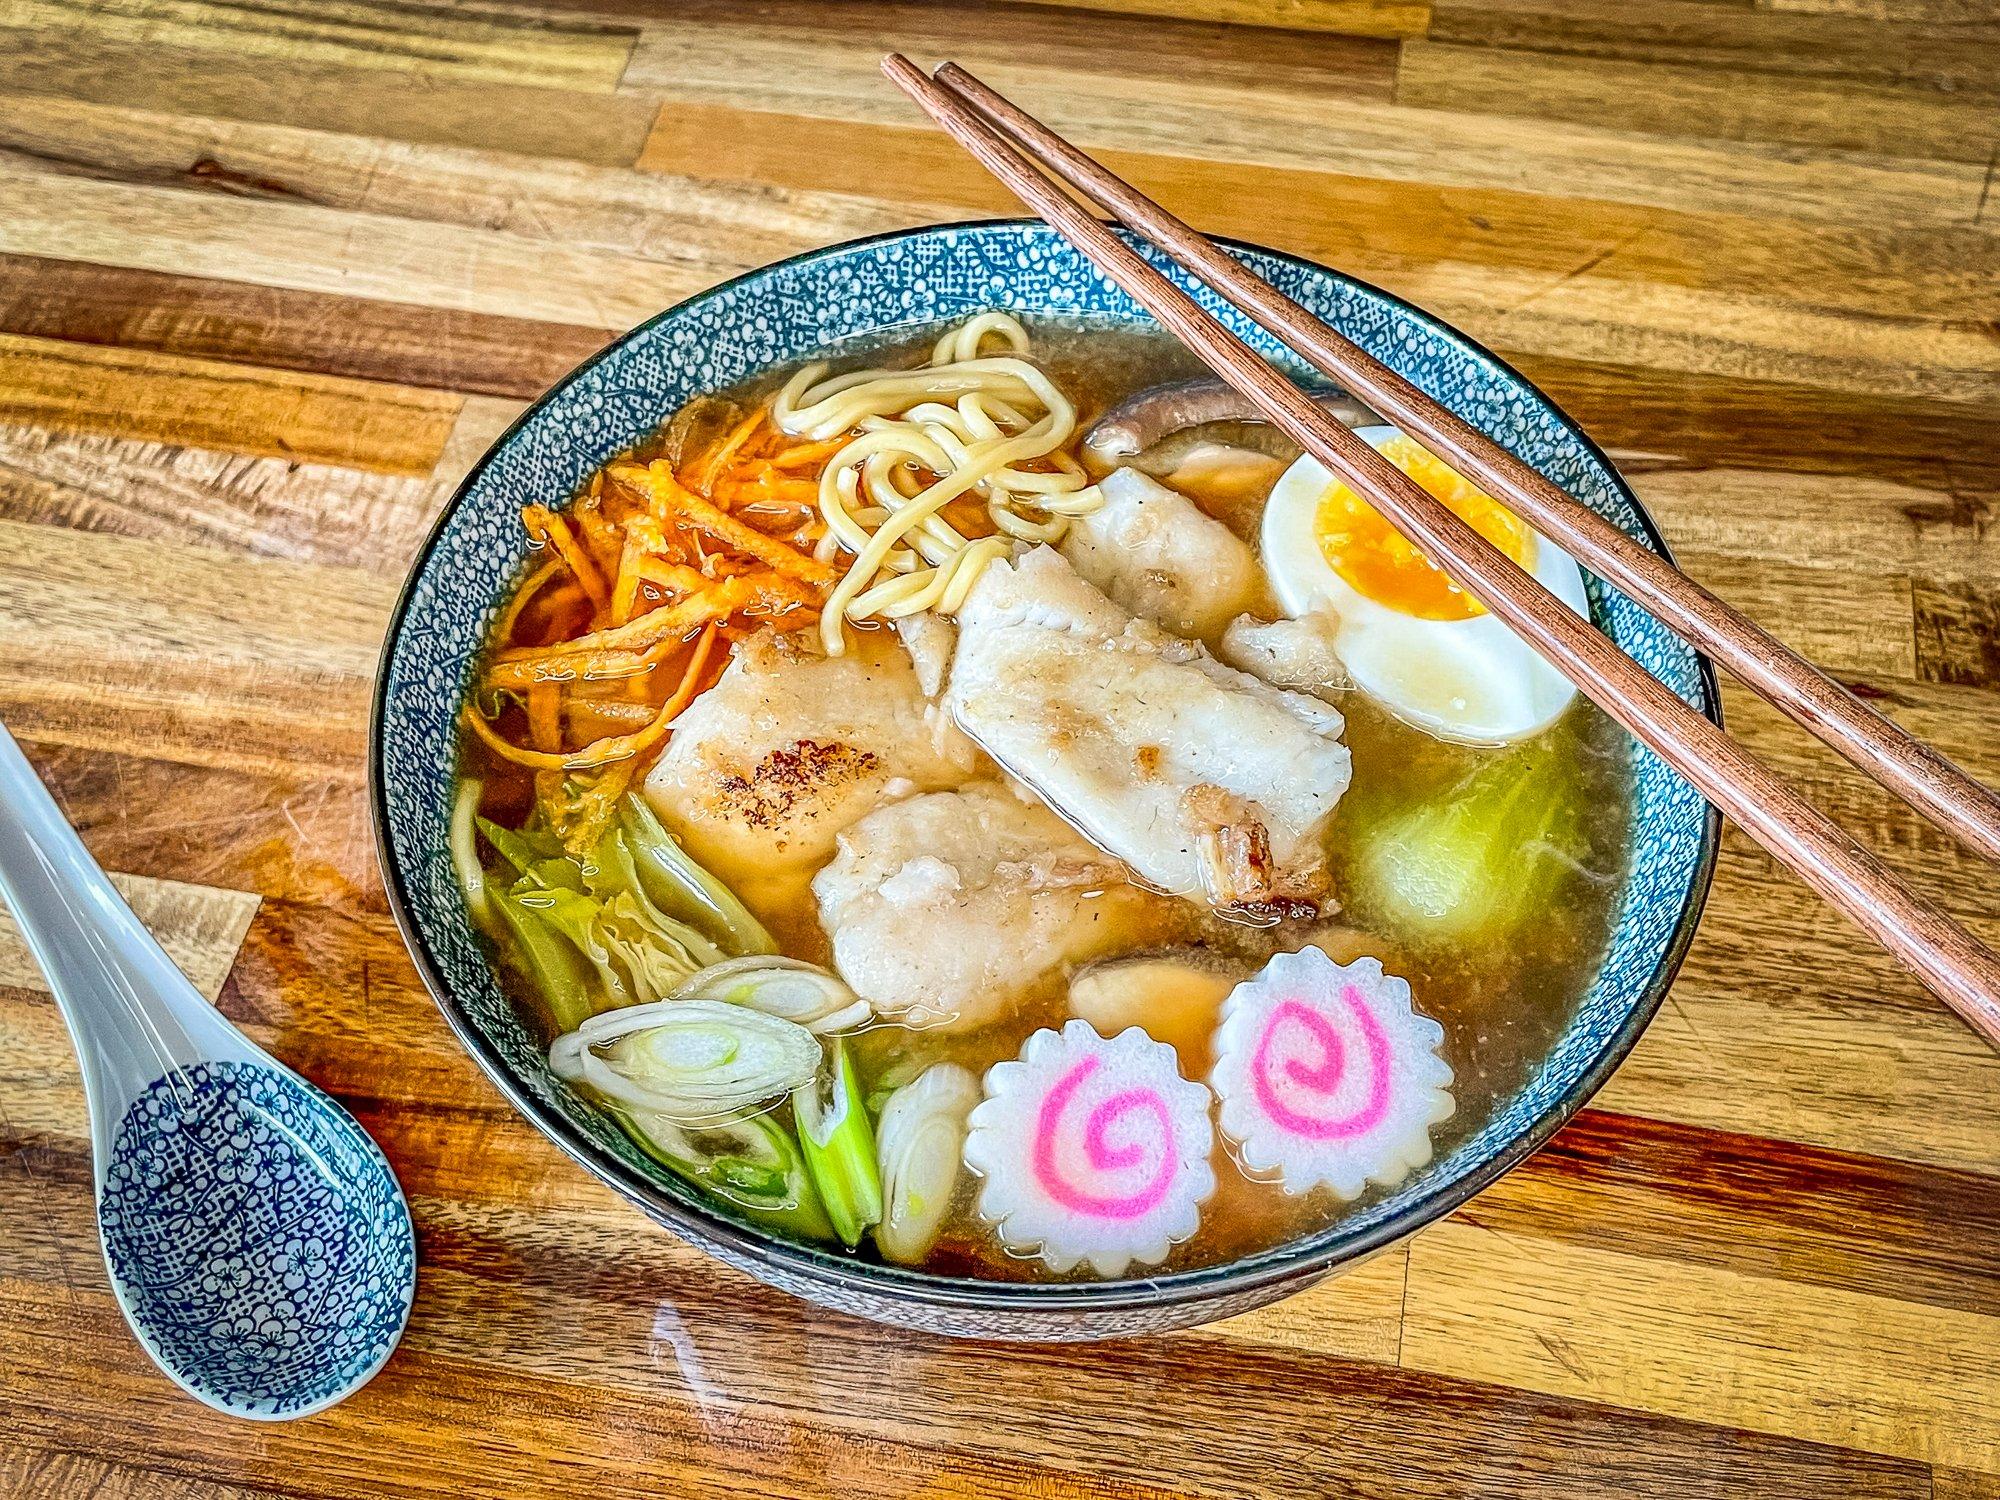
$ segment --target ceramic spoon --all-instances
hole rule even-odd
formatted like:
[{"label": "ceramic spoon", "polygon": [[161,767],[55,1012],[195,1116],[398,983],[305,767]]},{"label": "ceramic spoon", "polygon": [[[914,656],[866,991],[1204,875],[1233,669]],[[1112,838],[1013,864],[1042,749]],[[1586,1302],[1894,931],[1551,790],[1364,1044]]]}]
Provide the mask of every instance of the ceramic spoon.
[{"label": "ceramic spoon", "polygon": [[171,1378],[196,1398],[227,1413],[266,1420],[302,1416],[342,1400],[379,1370],[401,1336],[415,1289],[415,1245],[407,1204],[382,1153],[341,1106],[247,1041],[180,973],[92,860],[4,726],[0,726],[0,894],[49,982],[78,1054],[90,1120],[99,1227],[113,1292],[141,1345]]}]

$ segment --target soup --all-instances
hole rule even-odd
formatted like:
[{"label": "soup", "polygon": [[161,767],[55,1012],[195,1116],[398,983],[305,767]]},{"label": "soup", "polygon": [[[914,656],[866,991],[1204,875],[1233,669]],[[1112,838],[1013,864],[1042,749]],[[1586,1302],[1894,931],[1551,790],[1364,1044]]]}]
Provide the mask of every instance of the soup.
[{"label": "soup", "polygon": [[[1630,791],[1624,736],[1366,505],[1207,387],[1180,346],[1149,330],[1023,324],[998,313],[698,398],[559,509],[540,496],[522,511],[534,548],[469,687],[452,849],[470,910],[553,1070],[618,1122],[660,1169],[778,1236],[943,1273],[1018,1280],[1141,1276],[1229,1260],[1331,1225],[1482,1126],[1544,1059],[1598,966],[1622,869]],[[1361,433],[1576,608],[1584,602],[1576,565],[1408,440],[1353,413]]]}]

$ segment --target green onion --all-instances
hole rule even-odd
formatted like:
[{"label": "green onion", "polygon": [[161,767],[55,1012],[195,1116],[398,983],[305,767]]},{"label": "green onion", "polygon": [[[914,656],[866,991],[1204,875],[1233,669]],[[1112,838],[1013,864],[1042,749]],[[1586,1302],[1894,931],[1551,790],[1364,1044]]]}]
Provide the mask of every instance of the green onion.
[{"label": "green onion", "polygon": [[675,990],[671,999],[699,998],[739,1005],[799,1024],[818,1035],[857,1028],[871,1017],[873,1009],[839,978],[817,965],[780,956],[754,955],[719,962],[694,974]]},{"label": "green onion", "polygon": [[919,1264],[934,1246],[960,1181],[967,1116],[982,1098],[979,1082],[969,1070],[953,1063],[938,1063],[893,1092],[882,1109],[876,1135],[883,1188],[884,1213],[873,1238],[885,1259],[906,1264]]},{"label": "green onion", "polygon": [[834,1230],[806,1169],[799,1148],[789,1132],[768,1114],[689,1127],[659,1114],[616,1105],[610,1111],[646,1154],[700,1189],[776,1229],[804,1239],[831,1240]]},{"label": "green onion", "polygon": [[552,1045],[549,1056],[552,1071],[569,1082],[583,1084],[608,1101],[684,1123],[711,1121],[737,1114],[810,1083],[822,1057],[817,1038],[793,1023],[736,1006],[704,1000],[677,1000],[623,1008],[588,1018]]},{"label": "green onion", "polygon": [[832,1046],[830,1076],[832,1099],[822,1099],[819,1079],[800,1087],[793,1095],[793,1110],[807,1167],[838,1236],[850,1249],[858,1244],[863,1231],[883,1218],[883,1192],[873,1131],[850,1050],[843,1039],[836,1039]]}]

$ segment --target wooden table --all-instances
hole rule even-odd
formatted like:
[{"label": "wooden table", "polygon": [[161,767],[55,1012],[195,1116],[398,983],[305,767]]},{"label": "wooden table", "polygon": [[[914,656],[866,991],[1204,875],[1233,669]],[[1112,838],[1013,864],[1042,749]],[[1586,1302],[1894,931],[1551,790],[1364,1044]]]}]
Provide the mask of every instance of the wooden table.
[{"label": "wooden table", "polygon": [[[1231,1324],[1151,1342],[1080,1348],[953,1345],[827,1317],[739,1279],[652,1228],[514,1116],[447,1034],[386,915],[364,805],[365,705],[384,619],[413,547],[465,468],[530,398],[616,331],[743,267],[859,233],[1014,210],[874,73],[882,49],[957,55],[1200,223],[1322,259],[1416,299],[1517,361],[1610,448],[1693,571],[1988,780],[2000,779],[2000,11],[1985,0],[1107,0],[1070,7],[495,0],[476,10],[414,0],[0,0],[0,397],[0,710],[142,913],[234,1021],[346,1101],[387,1148],[417,1213],[424,1270],[409,1334],[385,1373],[341,1408],[288,1426],[234,1424],[182,1398],[137,1353],[109,1300],[93,1229],[83,1106],[59,1020],[15,941],[0,941],[0,1491],[9,1496],[480,1495],[1520,1495],[2000,1496],[2000,1058],[1733,833],[1701,936],[1665,1009],[1624,1070],[1553,1147],[1462,1212],[1348,1278]],[[2000,879],[1736,693],[1733,726],[1989,941],[2000,931]]]}]

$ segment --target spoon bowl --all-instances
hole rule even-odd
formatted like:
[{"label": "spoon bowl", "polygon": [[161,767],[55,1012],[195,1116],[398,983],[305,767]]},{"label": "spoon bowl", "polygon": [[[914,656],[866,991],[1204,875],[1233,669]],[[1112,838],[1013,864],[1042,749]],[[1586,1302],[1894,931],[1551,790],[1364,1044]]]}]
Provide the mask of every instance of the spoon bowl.
[{"label": "spoon bowl", "polygon": [[99,1225],[114,1292],[137,1337],[160,1366],[187,1391],[220,1410],[257,1418],[300,1417],[335,1403],[372,1377],[394,1349],[409,1311],[414,1253],[408,1210],[385,1160],[336,1103],[298,1077],[268,1064],[216,1060],[177,1070],[160,1078],[130,1104],[115,1134],[98,1201]]},{"label": "spoon bowl", "polygon": [[0,892],[55,994],[79,1058],[90,1117],[100,1233],[114,1296],[146,1353],[185,1391],[222,1412],[258,1419],[298,1418],[334,1404],[364,1384],[385,1363],[405,1327],[415,1288],[415,1234],[401,1189],[380,1149],[340,1105],[241,1036],[178,971],[97,867],[4,727],[0,727]]}]

